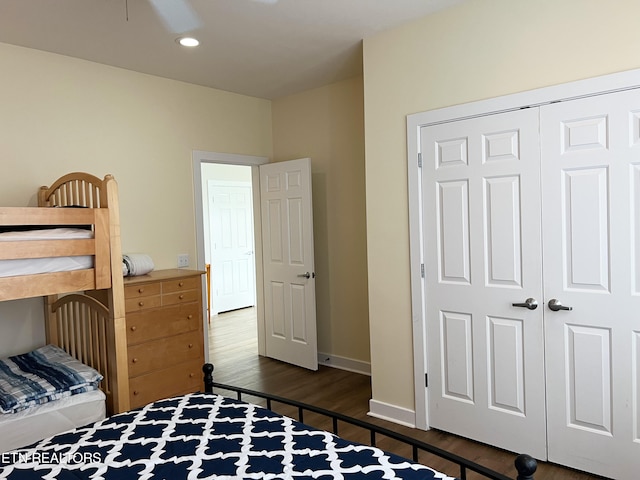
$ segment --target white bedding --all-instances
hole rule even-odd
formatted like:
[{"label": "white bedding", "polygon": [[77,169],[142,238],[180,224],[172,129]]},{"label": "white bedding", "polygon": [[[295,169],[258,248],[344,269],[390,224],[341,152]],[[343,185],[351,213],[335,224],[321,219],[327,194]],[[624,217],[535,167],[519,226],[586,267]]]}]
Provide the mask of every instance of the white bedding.
[{"label": "white bedding", "polygon": [[[72,257],[58,257],[31,259],[22,259],[0,260],[0,277],[5,277],[77,270],[93,268],[93,256],[74,256]],[[81,239],[94,238],[91,230],[72,228],[56,228],[52,229],[6,232],[0,233],[0,242],[7,241],[15,241]]]},{"label": "white bedding", "polygon": [[44,438],[78,427],[104,419],[106,415],[105,396],[101,390],[95,390],[54,401],[26,410],[12,414],[0,414],[0,453],[29,445]]}]

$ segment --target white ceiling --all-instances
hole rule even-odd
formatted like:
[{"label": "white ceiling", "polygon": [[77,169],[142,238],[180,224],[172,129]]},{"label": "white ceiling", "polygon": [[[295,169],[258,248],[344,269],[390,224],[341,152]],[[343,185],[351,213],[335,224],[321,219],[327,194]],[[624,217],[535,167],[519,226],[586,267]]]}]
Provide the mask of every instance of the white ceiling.
[{"label": "white ceiling", "polygon": [[[339,81],[360,74],[362,66],[361,40],[367,37],[459,3],[465,0],[188,0],[200,23],[199,27],[188,30],[202,42],[198,48],[188,50],[177,45],[175,40],[182,32],[170,30],[151,5],[151,0],[0,0],[0,42],[52,52],[145,73],[257,97],[272,99]],[[174,8],[187,0],[154,0]]]}]

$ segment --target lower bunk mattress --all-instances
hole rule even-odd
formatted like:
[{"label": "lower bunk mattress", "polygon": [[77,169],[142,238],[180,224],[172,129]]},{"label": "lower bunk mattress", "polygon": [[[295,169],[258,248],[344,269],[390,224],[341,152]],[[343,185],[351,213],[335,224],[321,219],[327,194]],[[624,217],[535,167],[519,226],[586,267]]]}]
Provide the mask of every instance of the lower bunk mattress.
[{"label": "lower bunk mattress", "polygon": [[29,445],[41,439],[104,419],[106,414],[105,394],[99,390],[94,390],[53,401],[11,414],[0,414],[0,453],[9,451]]},{"label": "lower bunk mattress", "polygon": [[225,478],[264,479],[302,478],[327,479],[385,478],[419,480],[452,478],[427,467],[372,447],[345,440],[331,433],[316,429],[253,404],[213,394],[191,394],[156,402],[136,410],[116,415],[86,427],[73,430],[39,442],[27,448],[0,455],[0,479],[58,478],[123,480],[155,478],[174,479],[221,479]]}]

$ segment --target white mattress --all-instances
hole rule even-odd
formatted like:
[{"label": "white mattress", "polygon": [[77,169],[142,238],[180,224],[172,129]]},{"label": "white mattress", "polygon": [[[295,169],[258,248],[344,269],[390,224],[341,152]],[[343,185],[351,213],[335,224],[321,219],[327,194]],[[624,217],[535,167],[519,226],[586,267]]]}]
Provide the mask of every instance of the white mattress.
[{"label": "white mattress", "polygon": [[37,441],[65,431],[104,419],[106,414],[105,394],[100,390],[95,390],[54,401],[26,410],[13,414],[0,414],[0,453],[29,445]]},{"label": "white mattress", "polygon": [[[77,270],[93,268],[93,256],[73,256],[71,257],[58,257],[31,259],[20,259],[0,260],[0,277],[5,277]],[[91,230],[71,228],[56,228],[52,229],[6,232],[0,233],[0,241],[60,240],[69,239],[81,239],[94,238]]]}]

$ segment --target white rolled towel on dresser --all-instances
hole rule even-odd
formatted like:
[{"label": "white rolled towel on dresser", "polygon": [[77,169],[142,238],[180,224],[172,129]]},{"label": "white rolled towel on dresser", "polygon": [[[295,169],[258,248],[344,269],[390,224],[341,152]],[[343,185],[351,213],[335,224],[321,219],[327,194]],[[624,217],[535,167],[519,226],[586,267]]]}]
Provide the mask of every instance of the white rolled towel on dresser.
[{"label": "white rolled towel on dresser", "polygon": [[123,276],[133,276],[144,275],[154,270],[155,266],[150,256],[146,254],[123,254]]}]

